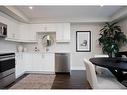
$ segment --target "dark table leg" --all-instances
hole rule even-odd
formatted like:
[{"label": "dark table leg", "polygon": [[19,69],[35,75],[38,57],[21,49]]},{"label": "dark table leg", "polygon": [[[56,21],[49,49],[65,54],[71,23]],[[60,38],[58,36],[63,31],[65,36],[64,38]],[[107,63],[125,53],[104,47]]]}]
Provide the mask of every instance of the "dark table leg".
[{"label": "dark table leg", "polygon": [[124,79],[124,75],[122,71],[117,69],[117,70],[109,68],[108,68],[115,76],[119,82],[122,82]]}]

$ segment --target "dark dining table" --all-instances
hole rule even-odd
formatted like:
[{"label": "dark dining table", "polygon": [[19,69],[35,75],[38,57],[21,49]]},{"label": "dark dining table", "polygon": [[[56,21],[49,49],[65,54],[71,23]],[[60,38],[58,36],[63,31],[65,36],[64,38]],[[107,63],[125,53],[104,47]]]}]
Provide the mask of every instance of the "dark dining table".
[{"label": "dark dining table", "polygon": [[107,58],[101,57],[99,58],[92,58],[88,59],[92,62],[92,64],[102,67],[107,68],[116,76],[117,80],[121,82],[126,79],[127,79],[127,74],[123,72],[127,72],[127,58],[116,57],[114,58]]}]

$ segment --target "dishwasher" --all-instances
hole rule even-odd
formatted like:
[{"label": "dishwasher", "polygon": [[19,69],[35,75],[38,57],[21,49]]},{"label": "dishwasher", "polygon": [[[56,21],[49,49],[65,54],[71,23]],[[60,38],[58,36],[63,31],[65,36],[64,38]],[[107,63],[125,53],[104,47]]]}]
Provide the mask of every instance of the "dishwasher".
[{"label": "dishwasher", "polygon": [[70,75],[70,54],[68,53],[55,53],[55,73],[69,73]]}]

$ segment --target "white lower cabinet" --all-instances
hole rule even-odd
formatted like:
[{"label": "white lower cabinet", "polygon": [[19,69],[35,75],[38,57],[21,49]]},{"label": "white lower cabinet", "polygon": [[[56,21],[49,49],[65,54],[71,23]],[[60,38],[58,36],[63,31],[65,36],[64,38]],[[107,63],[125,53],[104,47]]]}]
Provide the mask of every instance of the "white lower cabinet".
[{"label": "white lower cabinet", "polygon": [[42,54],[32,54],[31,58],[29,59],[32,59],[32,70],[30,71],[38,71],[39,72],[44,70],[43,67],[44,69],[43,65],[44,59],[41,55]]},{"label": "white lower cabinet", "polygon": [[54,72],[55,68],[54,63],[54,54],[50,53],[46,53],[42,54],[38,53],[40,54],[36,53],[34,54],[32,54],[30,59],[29,57],[29,60],[33,61],[30,63],[28,63],[32,65],[31,69],[32,68],[33,69],[28,71],[42,72]]},{"label": "white lower cabinet", "polygon": [[41,65],[43,69],[43,71],[54,72],[55,72],[55,59],[54,54],[50,53],[47,53],[43,55],[42,53],[42,56],[41,56],[43,60],[42,59],[42,64]]},{"label": "white lower cabinet", "polygon": [[15,70],[15,74],[16,78],[17,78],[24,74],[24,65],[25,67],[23,60],[23,54],[21,53],[16,53],[15,57],[16,65]]},{"label": "white lower cabinet", "polygon": [[33,62],[32,55],[31,53],[23,53],[23,59],[24,67],[24,71],[32,71],[33,70],[32,67],[32,62],[33,64],[32,60]]},{"label": "white lower cabinet", "polygon": [[54,73],[55,71],[55,60],[54,53],[43,53],[45,54],[37,53],[17,53],[16,56],[16,78],[17,78],[23,74],[25,73],[23,72],[30,72],[34,73],[32,72],[37,73],[35,72],[40,73]]}]

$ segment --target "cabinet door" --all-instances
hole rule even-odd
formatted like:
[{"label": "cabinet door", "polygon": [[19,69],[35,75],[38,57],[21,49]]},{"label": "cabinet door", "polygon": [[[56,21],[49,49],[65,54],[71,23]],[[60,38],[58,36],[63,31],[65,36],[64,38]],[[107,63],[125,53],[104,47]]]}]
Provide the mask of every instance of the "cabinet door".
[{"label": "cabinet door", "polygon": [[63,24],[57,24],[56,27],[56,41],[58,42],[63,40]]},{"label": "cabinet door", "polygon": [[59,23],[58,25],[57,23],[56,30],[56,42],[70,42],[70,23]]},{"label": "cabinet door", "polygon": [[13,28],[13,24],[9,23],[7,27],[7,38],[14,38],[14,33]]},{"label": "cabinet door", "polygon": [[47,58],[46,56],[47,63],[46,66],[48,71],[53,72],[55,72],[55,58],[54,54],[50,53],[46,54]]},{"label": "cabinet door", "polygon": [[24,71],[32,71],[33,69],[32,65],[33,63],[32,54],[30,53],[23,53],[23,61],[24,67]]},{"label": "cabinet door", "polygon": [[29,29],[34,32],[37,33],[35,32],[40,32],[45,31],[45,27],[44,29],[45,26],[42,24],[29,24],[30,28]]},{"label": "cabinet door", "polygon": [[26,35],[26,40],[31,41],[36,41],[36,32],[34,30],[33,32],[30,25],[27,25],[27,29],[26,27],[27,32],[26,30],[24,34]]},{"label": "cabinet door", "polygon": [[19,28],[21,37],[20,38],[21,42],[22,41],[27,39],[27,33],[28,29],[26,24],[21,24]]},{"label": "cabinet door", "polygon": [[44,57],[43,59],[44,61],[42,67],[43,65],[43,71],[54,72],[55,71],[54,60],[54,54],[50,53],[48,53],[44,54],[45,59]]},{"label": "cabinet door", "polygon": [[64,25],[63,23],[63,28],[64,26],[63,31],[63,38],[65,42],[70,42],[70,23],[65,23]]},{"label": "cabinet door", "polygon": [[45,71],[50,72],[54,72],[54,67],[55,69],[54,62],[54,54],[48,53],[44,53],[46,54],[33,54],[32,63],[32,69],[33,67],[32,71],[38,71],[36,72],[41,71],[39,72],[43,71],[41,72]]},{"label": "cabinet door", "polygon": [[0,17],[0,22],[1,22],[7,25],[7,38],[5,39],[15,39],[19,38],[18,35],[19,37],[18,32],[19,26],[18,28],[19,24],[19,22],[15,20],[9,19],[5,17],[3,16],[5,15],[1,16]]},{"label": "cabinet door", "polygon": [[43,63],[42,65],[43,61],[41,57],[41,54],[36,53],[32,55],[32,67],[33,69],[31,70],[36,71],[43,71],[43,66],[42,68]]},{"label": "cabinet door", "polygon": [[24,66],[23,57],[22,53],[17,53],[15,57],[16,61],[16,69],[15,67],[16,71],[15,69],[16,73],[15,71],[16,77],[17,78],[24,74]]},{"label": "cabinet door", "polygon": [[56,30],[56,26],[53,22],[52,24],[30,24],[30,30],[36,32],[55,32]]},{"label": "cabinet door", "polygon": [[45,32],[56,32],[56,25],[54,24],[43,24]]},{"label": "cabinet door", "polygon": [[30,31],[33,30],[29,28],[31,28],[31,26],[27,24],[22,24],[24,25],[20,25],[20,30],[21,40],[25,42],[31,42],[29,41],[33,42],[31,41],[36,41],[36,33],[34,31]]},{"label": "cabinet door", "polygon": [[23,53],[23,55],[19,57],[17,57],[16,73],[16,76],[18,76],[22,74],[26,71],[39,72],[47,71],[48,72],[54,72],[55,70],[54,58],[54,54],[50,53],[41,54],[39,53]]},{"label": "cabinet door", "polygon": [[19,25],[16,23],[12,22],[10,23],[9,23],[7,27],[8,27],[7,30],[8,28],[7,33],[7,38],[12,39],[19,39],[20,37],[19,31],[20,33],[19,29]]}]

